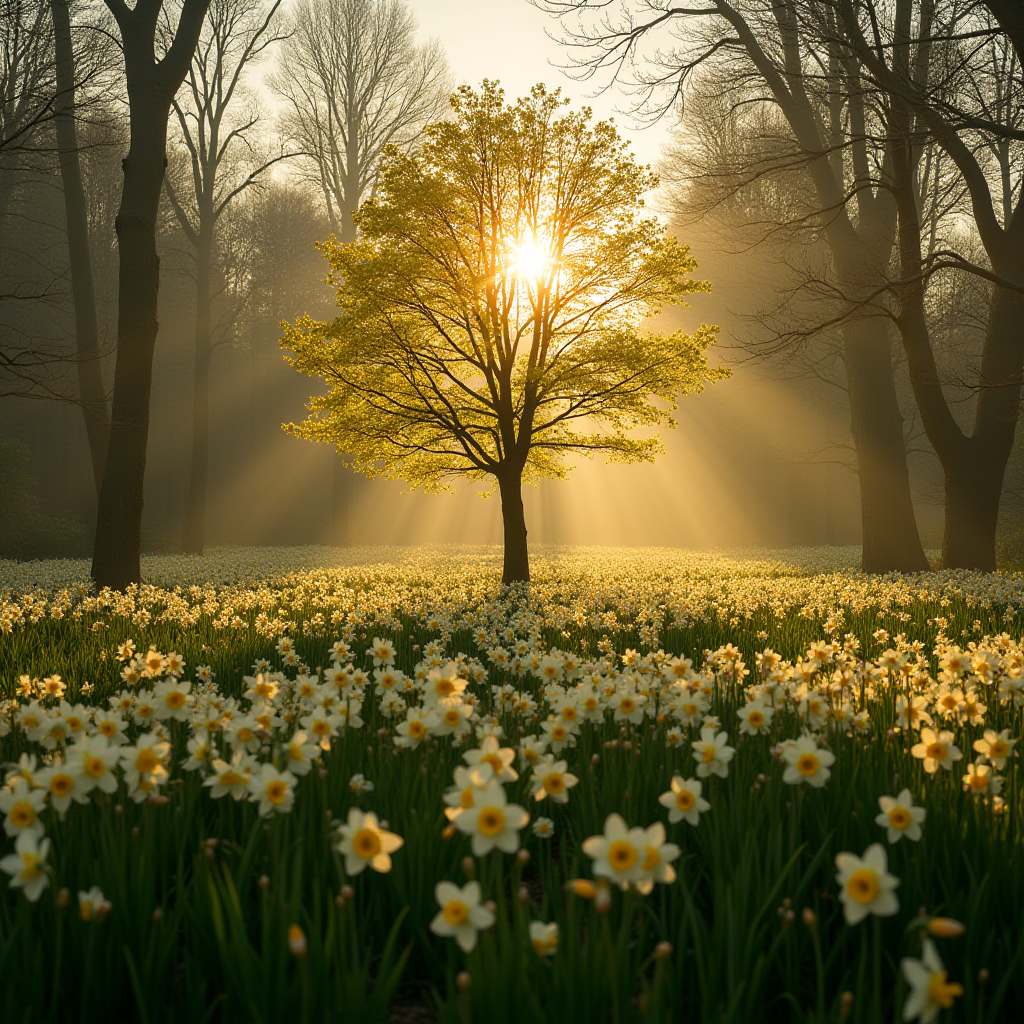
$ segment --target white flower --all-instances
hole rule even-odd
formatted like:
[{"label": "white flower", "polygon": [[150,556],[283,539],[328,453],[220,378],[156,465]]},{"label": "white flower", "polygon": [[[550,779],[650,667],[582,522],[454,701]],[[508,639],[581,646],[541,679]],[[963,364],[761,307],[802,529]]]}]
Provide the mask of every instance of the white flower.
[{"label": "white flower", "polygon": [[529,822],[529,815],[521,806],[507,803],[506,792],[497,781],[490,781],[486,787],[474,793],[474,804],[453,819],[457,829],[472,836],[472,851],[475,856],[483,856],[495,848],[506,853],[514,853],[519,849],[520,841],[518,832]]},{"label": "white flower", "polygon": [[928,938],[922,942],[922,956],[920,960],[908,957],[902,959],[901,965],[904,976],[911,989],[903,1010],[903,1021],[917,1020],[921,1024],[932,1024],[941,1010],[952,1007],[954,999],[963,994],[963,987],[958,983],[947,982],[947,973],[933,944]]},{"label": "white flower", "polygon": [[12,782],[9,788],[0,791],[0,809],[6,816],[4,820],[4,830],[8,836],[15,837],[27,833],[36,838],[41,838],[45,831],[39,816],[45,805],[46,793],[42,788],[30,789],[27,780],[18,776]]},{"label": "white flower", "polygon": [[974,741],[972,748],[998,769],[1004,769],[1008,758],[1015,755],[1014,748],[1017,741],[1010,738],[1010,729],[1005,729],[997,734],[994,730],[986,729],[983,738]]},{"label": "white flower", "polygon": [[338,825],[340,840],[337,846],[338,851],[345,856],[345,871],[350,877],[359,874],[368,866],[381,874],[391,870],[392,862],[390,854],[405,845],[402,838],[381,828],[377,816],[372,813],[364,813],[356,808],[350,808],[346,824]]},{"label": "white flower", "polygon": [[405,748],[416,748],[429,736],[436,726],[436,712],[411,707],[407,712],[405,720],[398,724],[394,741],[396,747]]},{"label": "white flower", "polygon": [[87,891],[78,891],[79,917],[84,921],[90,921],[96,918],[101,919],[107,915],[112,908],[112,904],[105,898],[101,889],[97,886],[93,886]]},{"label": "white flower", "polygon": [[11,876],[10,887],[15,888],[22,888],[28,902],[35,902],[49,883],[45,862],[49,852],[50,840],[45,838],[39,839],[29,831],[23,831],[17,838],[15,845],[15,852],[0,859],[0,869]]},{"label": "white flower", "polygon": [[318,745],[309,743],[307,733],[298,730],[282,748],[287,760],[286,766],[291,773],[297,776],[303,776],[309,773],[312,767],[312,761],[320,755],[321,749]]},{"label": "white flower", "polygon": [[530,780],[535,800],[540,801],[550,796],[553,801],[564,804],[568,801],[568,790],[578,784],[579,778],[566,771],[567,764],[565,760],[555,761],[553,755],[547,755],[534,764]]},{"label": "white flower", "polygon": [[728,746],[728,733],[723,731],[716,734],[714,727],[706,726],[701,731],[701,739],[692,743],[695,759],[698,763],[696,771],[698,776],[703,778],[713,774],[723,777],[728,776],[728,764],[734,756],[735,748]]},{"label": "white flower", "polygon": [[539,956],[553,956],[557,950],[559,939],[559,928],[557,922],[547,923],[534,921],[530,923],[529,932],[531,943]]},{"label": "white flower", "polygon": [[669,809],[669,823],[674,824],[682,820],[693,826],[698,826],[700,815],[710,809],[710,803],[701,796],[702,783],[695,779],[683,779],[678,775],[673,777],[670,790],[659,797],[659,803]]},{"label": "white flower", "polygon": [[257,766],[253,758],[242,750],[237,750],[232,757],[231,762],[227,763],[221,759],[215,759],[212,764],[213,774],[203,780],[203,785],[211,789],[210,797],[217,799],[229,794],[236,800],[241,800],[248,795],[252,775]]},{"label": "white flower", "polygon": [[962,779],[964,791],[971,793],[975,796],[997,796],[1001,791],[1004,780],[1003,776],[993,773],[992,766],[980,763],[968,763],[967,772]]},{"label": "white flower", "polygon": [[355,795],[360,796],[370,792],[374,790],[374,783],[366,779],[362,773],[356,773],[349,779],[349,788]]},{"label": "white flower", "polygon": [[926,808],[914,806],[912,794],[909,789],[905,787],[896,798],[885,796],[879,798],[880,814],[875,817],[876,824],[887,829],[887,838],[890,844],[896,843],[905,836],[910,840],[917,841],[921,838],[921,824],[926,818]]},{"label": "white flower", "polygon": [[606,819],[603,835],[589,837],[582,845],[583,852],[594,861],[593,870],[595,875],[609,878],[625,887],[644,878],[643,864],[646,854],[645,848],[646,833],[640,828],[630,829],[618,814],[612,813]]},{"label": "white flower", "polygon": [[739,730],[741,734],[755,735],[762,734],[767,734],[774,712],[773,708],[764,704],[761,700],[748,702],[744,707],[739,709],[737,713],[741,723]]},{"label": "white flower", "polygon": [[548,839],[554,836],[555,830],[555,826],[553,821],[546,817],[538,817],[533,822],[532,827],[532,831],[535,836],[542,839]]},{"label": "white flower", "polygon": [[805,735],[798,739],[784,750],[783,757],[788,766],[783,775],[783,781],[789,784],[798,784],[805,782],[816,788],[822,788],[832,774],[829,769],[835,760],[835,755],[825,749],[820,749],[813,738]]},{"label": "white flower", "polygon": [[890,916],[898,913],[899,903],[894,891],[900,884],[899,879],[887,872],[887,858],[885,850],[881,844],[875,843],[868,847],[861,859],[848,852],[837,854],[835,861],[838,872],[836,878],[841,890],[840,895],[847,924],[855,925],[869,915]]},{"label": "white flower", "polygon": [[472,881],[461,889],[452,883],[445,881],[438,883],[435,889],[435,897],[441,909],[431,922],[429,929],[441,937],[454,937],[460,948],[467,953],[472,951],[476,945],[478,932],[491,927],[495,921],[495,915],[488,909],[480,905],[481,890],[478,882]]},{"label": "white flower", "polygon": [[511,748],[501,748],[496,735],[488,735],[483,740],[479,748],[465,752],[463,758],[471,768],[476,767],[482,763],[489,764],[494,772],[494,777],[501,783],[515,782],[518,778],[518,774],[511,766],[515,756],[515,751]]},{"label": "white flower", "polygon": [[642,868],[644,877],[636,883],[636,889],[642,893],[649,893],[653,888],[654,883],[670,884],[676,879],[676,872],[670,863],[680,855],[680,848],[675,844],[665,842],[665,827],[660,821],[643,831],[642,847],[644,854]]},{"label": "white flower", "polygon": [[920,735],[921,742],[911,747],[911,753],[915,758],[922,759],[924,763],[924,768],[927,773],[934,773],[940,767],[951,771],[953,762],[962,759],[962,754],[958,747],[953,743],[954,733],[947,731],[936,733],[931,728],[922,728]]},{"label": "white flower", "polygon": [[68,752],[68,772],[75,777],[77,791],[85,794],[97,788],[106,793],[111,794],[117,790],[117,779],[114,772],[118,759],[118,752],[105,737],[96,735],[75,743]]},{"label": "white flower", "polygon": [[288,771],[278,771],[272,764],[263,764],[258,775],[250,783],[250,797],[254,802],[259,801],[259,816],[267,816],[273,813],[289,813],[294,803],[294,788],[298,779]]},{"label": "white flower", "polygon": [[88,803],[88,797],[76,790],[75,779],[62,762],[59,756],[55,756],[51,765],[39,771],[36,780],[41,790],[48,795],[50,803],[62,821],[72,800],[81,803]]}]

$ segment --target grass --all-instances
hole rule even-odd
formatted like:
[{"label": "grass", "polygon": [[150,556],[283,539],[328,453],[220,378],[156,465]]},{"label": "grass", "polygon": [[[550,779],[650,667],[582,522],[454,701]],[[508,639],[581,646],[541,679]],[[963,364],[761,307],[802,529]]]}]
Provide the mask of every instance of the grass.
[{"label": "grass", "polygon": [[[726,776],[703,780],[710,808],[697,825],[671,824],[658,800],[675,775],[694,775],[693,729],[673,748],[668,698],[647,661],[638,676],[659,712],[636,723],[584,723],[575,746],[560,754],[580,780],[565,806],[533,800],[526,767],[507,788],[509,800],[555,821],[553,839],[520,833],[524,854],[472,857],[468,835],[445,836],[444,795],[467,747],[442,737],[411,751],[394,748],[395,724],[366,693],[361,728],[344,728],[297,786],[292,811],[261,819],[255,802],[211,799],[201,773],[183,770],[190,725],[169,720],[170,778],[157,800],[134,802],[123,778],[116,793],[41,815],[51,849],[49,885],[35,903],[11,887],[0,895],[0,977],[0,1020],[383,1021],[396,997],[421,999],[445,1021],[871,1022],[900,1020],[907,993],[900,958],[918,955],[931,916],[952,916],[967,928],[962,937],[933,939],[962,995],[940,1020],[1001,1023],[1024,1013],[1022,794],[1016,756],[1007,761],[1000,799],[966,793],[960,781],[984,728],[1021,736],[1021,705],[1011,687],[1020,650],[1012,638],[1017,580],[939,575],[914,580],[865,580],[850,572],[848,553],[734,558],[654,552],[553,552],[540,559],[531,597],[498,595],[492,583],[493,553],[430,551],[300,568],[270,551],[265,586],[222,556],[218,588],[193,567],[196,591],[147,590],[116,600],[55,592],[5,598],[11,631],[0,634],[0,675],[9,701],[0,760],[47,752],[15,723],[18,678],[63,676],[67,702],[99,706],[119,691],[152,689],[153,680],[125,685],[118,645],[182,654],[189,669],[210,665],[220,693],[240,701],[259,658],[294,679],[277,650],[281,635],[292,637],[304,667],[328,666],[334,640],[348,639],[358,667],[375,636],[394,640],[397,667],[412,675],[431,642],[489,677],[468,683],[480,723],[498,723],[507,747],[539,732],[550,708],[536,676],[494,663],[493,648],[572,651],[582,663],[614,650],[619,688],[626,686],[625,652],[685,654],[711,690],[711,707],[737,751]],[[800,735],[810,721],[782,697],[768,736],[739,736],[737,711],[759,679],[756,653],[769,646],[792,664],[817,640],[860,647],[821,666],[811,683],[829,705],[845,698],[868,715],[870,729],[824,726],[813,730],[837,757],[824,788],[786,785],[776,744]],[[896,697],[925,693],[935,713],[940,651],[972,645],[1000,659],[990,679],[968,672],[958,685],[976,688],[987,708],[982,725],[948,719],[964,759],[931,775],[909,751],[917,737],[896,729]],[[600,833],[610,812],[644,828],[661,820],[679,851],[676,880],[645,895],[613,889],[608,907],[565,891],[568,879],[594,877],[582,840]],[[850,926],[844,917],[833,859],[879,841],[899,882],[899,914]],[[431,932],[437,881],[471,879],[495,905],[495,922],[469,954]],[[389,873],[347,877],[333,828],[354,807],[377,812],[404,841]],[[889,845],[876,821],[879,797],[906,787],[928,811],[921,841]],[[870,671],[869,658],[922,643],[917,678]],[[561,940],[554,957],[538,957],[528,937],[530,921],[558,922]],[[113,907],[102,919],[81,920],[76,895],[97,884]],[[494,691],[506,685],[540,705],[523,713]],[[735,682],[726,644],[734,644],[751,675]],[[847,667],[852,685],[837,695],[828,688],[834,670]],[[371,792],[355,793],[348,782],[358,772],[375,785]],[[296,924],[303,934],[304,956],[288,938]],[[281,757],[269,737],[261,761]]]}]

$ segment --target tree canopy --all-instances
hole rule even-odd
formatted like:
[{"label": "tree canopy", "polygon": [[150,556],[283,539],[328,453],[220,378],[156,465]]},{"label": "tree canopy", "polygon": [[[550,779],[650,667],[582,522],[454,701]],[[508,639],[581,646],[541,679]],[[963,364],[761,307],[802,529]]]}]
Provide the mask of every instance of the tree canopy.
[{"label": "tree canopy", "polygon": [[478,92],[464,86],[452,96],[452,118],[430,125],[418,153],[387,152],[377,193],[356,214],[360,238],[347,246],[332,238],[320,246],[332,267],[327,281],[336,287],[341,314],[329,324],[302,317],[286,327],[284,340],[296,368],[327,383],[329,393],[312,399],[306,422],[286,426],[299,436],[335,444],[351,466],[370,476],[400,479],[425,490],[443,489],[457,476],[494,477],[502,491],[526,479],[564,476],[570,452],[622,461],[651,460],[662,447],[659,436],[634,431],[669,423],[679,394],[697,391],[726,372],[708,367],[704,351],[715,339],[715,327],[660,333],[646,327],[644,321],[710,285],[690,278],[697,263],[644,207],[643,195],[658,184],[655,174],[637,164],[611,122],[592,123],[589,109],[569,113],[559,93],[540,86],[511,106],[496,83],[485,82]]}]

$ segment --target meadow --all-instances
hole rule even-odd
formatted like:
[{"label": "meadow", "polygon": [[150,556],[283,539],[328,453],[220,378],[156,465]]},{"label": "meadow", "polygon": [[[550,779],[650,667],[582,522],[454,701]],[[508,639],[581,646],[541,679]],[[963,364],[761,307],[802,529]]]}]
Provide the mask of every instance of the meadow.
[{"label": "meadow", "polygon": [[4,764],[0,898],[0,1019],[5,1021],[345,1021],[628,1022],[1006,1021],[1024,1018],[1024,808],[1017,745],[1024,715],[1023,576],[936,572],[915,577],[862,577],[855,548],[722,553],[651,549],[538,549],[529,588],[499,589],[501,552],[488,548],[324,549],[217,550],[204,559],[154,555],[143,562],[144,585],[122,594],[88,592],[86,562],[0,563],[0,759]]}]

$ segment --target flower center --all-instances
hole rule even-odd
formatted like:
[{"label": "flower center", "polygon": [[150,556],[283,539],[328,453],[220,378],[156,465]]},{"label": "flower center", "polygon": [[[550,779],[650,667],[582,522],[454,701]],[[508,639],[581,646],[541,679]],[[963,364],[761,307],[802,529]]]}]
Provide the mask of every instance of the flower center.
[{"label": "flower center", "polygon": [[649,845],[645,847],[646,856],[642,866],[644,870],[649,871],[653,870],[661,861],[660,853],[657,847]]},{"label": "flower center", "polygon": [[147,747],[140,750],[135,760],[135,766],[137,770],[143,773],[152,773],[159,767],[160,763],[159,759],[152,748]]},{"label": "flower center", "polygon": [[940,762],[946,760],[948,751],[946,743],[938,742],[934,742],[929,744],[926,751],[929,758]]},{"label": "flower center", "polygon": [[630,842],[623,840],[618,840],[611,843],[608,852],[609,864],[617,871],[624,872],[633,867],[638,858],[638,851]]},{"label": "flower center", "polygon": [[461,900],[452,900],[447,903],[443,909],[443,916],[445,921],[450,925],[456,926],[464,923],[468,920],[469,914],[469,907]]},{"label": "flower center", "polygon": [[220,781],[223,786],[230,788],[243,781],[239,775],[233,771],[229,770],[222,775]]},{"label": "flower center", "polygon": [[851,899],[860,904],[865,905],[872,903],[878,896],[880,889],[876,873],[870,869],[862,868],[852,873],[846,884],[846,890]]},{"label": "flower center", "polygon": [[438,680],[435,686],[435,692],[442,697],[448,697],[454,692],[455,688],[453,681],[448,678],[443,678]]},{"label": "flower center", "polygon": [[279,805],[285,800],[288,792],[288,787],[286,782],[278,780],[274,780],[268,786],[266,792],[267,799],[274,805]]},{"label": "flower center", "polygon": [[688,811],[694,807],[696,801],[694,795],[688,790],[683,789],[677,793],[675,802],[678,809],[684,811]]},{"label": "flower center", "polygon": [[496,754],[491,754],[484,756],[481,760],[482,763],[490,765],[496,775],[501,775],[504,770],[504,764],[501,758]]},{"label": "flower center", "polygon": [[543,777],[542,785],[544,790],[550,794],[557,794],[563,792],[565,788],[564,779],[562,773],[556,772],[550,772]]},{"label": "flower center", "polygon": [[748,723],[755,728],[760,728],[764,723],[764,717],[762,713],[758,711],[752,711],[748,717]]},{"label": "flower center", "polygon": [[988,783],[988,779],[986,775],[980,774],[974,774],[970,776],[969,785],[976,791],[983,791],[987,789]]},{"label": "flower center", "polygon": [[703,749],[702,759],[704,763],[712,763],[716,758],[716,752],[714,746],[708,746]]},{"label": "flower center", "polygon": [[896,806],[889,813],[889,823],[891,827],[901,830],[906,828],[910,824],[911,818],[909,811],[902,807]]},{"label": "flower center", "polygon": [[105,772],[105,765],[102,759],[94,757],[86,758],[85,765],[86,772],[90,777],[99,778],[103,776]]},{"label": "flower center", "polygon": [[352,842],[353,848],[357,855],[364,859],[372,859],[381,851],[381,845],[379,837],[373,829],[367,828],[362,828],[355,833]]},{"label": "flower center", "polygon": [[50,792],[54,795],[60,797],[68,794],[71,790],[73,786],[73,781],[71,777],[67,775],[56,775],[52,777],[50,785]]},{"label": "flower center", "polygon": [[810,753],[805,753],[798,759],[797,766],[799,773],[807,778],[816,775],[820,766],[819,758],[815,755]]},{"label": "flower center", "polygon": [[34,822],[36,815],[35,811],[31,804],[22,802],[14,805],[9,814],[10,821],[19,828],[25,828],[29,826]]},{"label": "flower center", "polygon": [[179,710],[184,706],[186,698],[184,694],[179,691],[172,691],[166,696],[166,705],[173,710]]},{"label": "flower center", "polygon": [[551,733],[553,739],[557,742],[563,741],[567,735],[567,730],[561,726],[556,726]]},{"label": "flower center", "polygon": [[456,709],[449,709],[444,716],[445,723],[450,726],[455,727],[459,725],[461,721],[461,713]]},{"label": "flower center", "polygon": [[562,711],[562,716],[565,721],[574,721],[577,716],[577,709],[572,706],[566,706]]},{"label": "flower center", "polygon": [[481,810],[478,819],[478,829],[483,836],[492,837],[504,830],[506,820],[504,812],[499,807],[487,807]]},{"label": "flower center", "polygon": [[947,972],[943,970],[932,974],[930,978],[928,992],[930,1001],[944,1008],[950,1008],[953,1004],[954,999],[963,994],[963,987],[958,983],[950,983],[946,982]]},{"label": "flower center", "polygon": [[635,702],[629,698],[624,698],[621,702],[620,707],[623,713],[629,714],[635,710]]}]

